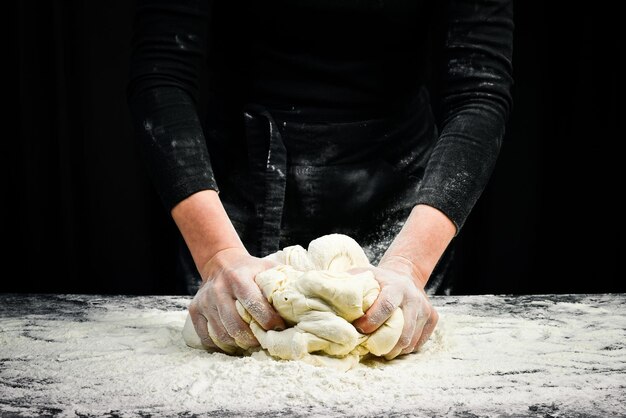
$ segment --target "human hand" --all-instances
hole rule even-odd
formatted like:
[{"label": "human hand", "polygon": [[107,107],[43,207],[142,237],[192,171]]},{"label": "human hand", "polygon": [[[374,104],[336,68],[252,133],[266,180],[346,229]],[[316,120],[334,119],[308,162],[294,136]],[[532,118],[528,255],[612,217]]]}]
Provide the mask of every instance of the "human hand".
[{"label": "human hand", "polygon": [[376,266],[360,267],[347,270],[351,273],[358,273],[368,270],[372,271],[381,286],[381,290],[376,300],[363,316],[353,322],[358,331],[365,334],[370,334],[383,325],[396,309],[401,307],[404,318],[404,326],[400,337],[396,345],[384,358],[393,359],[399,355],[415,352],[427,341],[435,328],[438,320],[438,314],[431,304],[423,289],[426,282],[406,259],[399,257],[388,257]]},{"label": "human hand", "polygon": [[256,274],[274,266],[274,262],[250,255],[245,248],[227,248],[217,252],[205,265],[200,272],[203,279],[203,283],[189,306],[189,312],[196,331],[206,349],[221,351],[232,354],[260,345],[248,325],[240,316],[234,304],[237,299],[253,318],[266,330],[281,330],[285,328],[284,321],[274,310],[264,296],[254,280]]}]

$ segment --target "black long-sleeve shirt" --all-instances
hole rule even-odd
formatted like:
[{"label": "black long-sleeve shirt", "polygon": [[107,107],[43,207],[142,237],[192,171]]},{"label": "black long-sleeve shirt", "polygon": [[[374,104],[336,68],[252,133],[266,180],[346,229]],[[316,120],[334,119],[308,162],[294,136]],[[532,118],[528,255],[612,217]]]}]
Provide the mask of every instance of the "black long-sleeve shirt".
[{"label": "black long-sleeve shirt", "polygon": [[[460,228],[487,183],[499,151],[510,106],[512,38],[513,28],[511,0],[451,0],[442,8],[429,2],[380,0],[315,1],[299,0],[266,2],[189,0],[179,1],[139,0],[135,21],[130,83],[127,90],[136,132],[158,191],[168,209],[195,192],[206,189],[219,190],[213,171],[198,108],[203,71],[207,74],[209,107],[224,114],[240,115],[242,105],[249,102],[264,104],[276,108],[297,109],[315,119],[350,120],[361,117],[381,117],[392,113],[415,94],[424,83],[430,67],[438,80],[439,135],[428,161],[415,204],[423,203],[441,209]],[[444,28],[441,45],[432,36],[432,27]],[[439,62],[429,62],[431,56],[439,57]]]}]

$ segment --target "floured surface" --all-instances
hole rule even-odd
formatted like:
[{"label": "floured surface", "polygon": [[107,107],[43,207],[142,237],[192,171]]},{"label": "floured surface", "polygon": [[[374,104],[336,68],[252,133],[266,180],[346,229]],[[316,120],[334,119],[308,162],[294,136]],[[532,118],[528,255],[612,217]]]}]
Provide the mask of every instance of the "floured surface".
[{"label": "floured surface", "polygon": [[370,415],[374,414],[496,416],[506,415],[555,416],[601,416],[626,414],[626,299],[623,295],[506,297],[483,296],[465,297],[432,297],[441,315],[441,325],[422,351],[387,363],[368,363],[346,372],[312,366],[301,362],[276,361],[265,358],[235,358],[220,354],[211,354],[186,347],[180,336],[190,298],[169,297],[21,296],[0,294],[0,415],[91,415],[118,414],[123,416],[189,414],[216,416],[255,414],[273,416],[277,412],[291,415]]}]

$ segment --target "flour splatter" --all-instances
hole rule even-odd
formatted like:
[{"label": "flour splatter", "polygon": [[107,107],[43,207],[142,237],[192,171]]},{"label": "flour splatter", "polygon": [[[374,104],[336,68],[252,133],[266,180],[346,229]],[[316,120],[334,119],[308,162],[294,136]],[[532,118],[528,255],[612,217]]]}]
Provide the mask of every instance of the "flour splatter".
[{"label": "flour splatter", "polygon": [[440,326],[422,351],[390,362],[370,361],[346,373],[293,361],[276,361],[259,354],[240,358],[186,348],[181,335],[189,297],[124,297],[52,296],[22,297],[3,295],[0,304],[0,415],[57,415],[62,416],[118,414],[123,416],[193,414],[220,416],[236,414],[299,415],[425,415],[500,416],[510,414],[530,416],[601,416],[626,414],[626,326],[625,298],[620,296],[501,297],[489,296],[455,297],[433,297],[433,302],[441,314]]}]

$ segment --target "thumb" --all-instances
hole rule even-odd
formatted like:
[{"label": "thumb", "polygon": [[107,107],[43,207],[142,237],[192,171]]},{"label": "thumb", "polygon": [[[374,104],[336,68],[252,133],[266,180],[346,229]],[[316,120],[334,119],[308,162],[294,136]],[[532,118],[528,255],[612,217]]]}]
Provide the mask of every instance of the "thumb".
[{"label": "thumb", "polygon": [[369,334],[373,332],[386,322],[393,313],[400,305],[403,298],[402,293],[395,290],[391,287],[383,287],[377,298],[372,305],[363,316],[359,318],[352,323],[355,328],[360,332],[365,334]]}]

